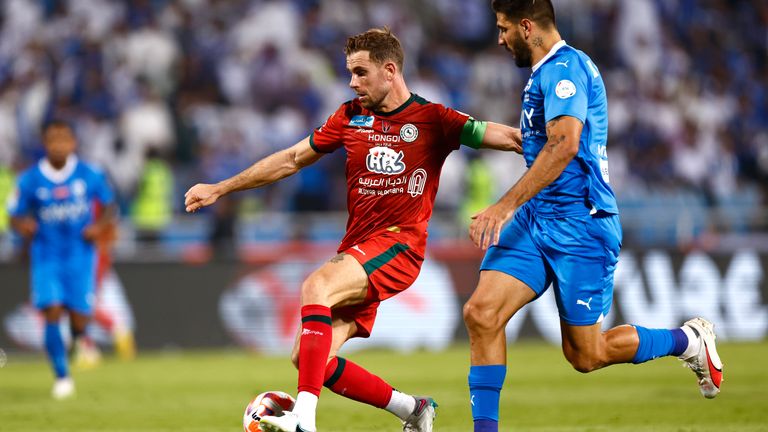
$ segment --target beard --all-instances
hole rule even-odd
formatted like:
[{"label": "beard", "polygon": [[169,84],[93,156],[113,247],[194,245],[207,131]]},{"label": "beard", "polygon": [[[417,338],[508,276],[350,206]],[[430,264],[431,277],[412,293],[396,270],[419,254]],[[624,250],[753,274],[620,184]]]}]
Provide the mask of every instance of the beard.
[{"label": "beard", "polygon": [[510,51],[512,51],[514,58],[516,66],[523,68],[532,67],[532,51],[530,47],[525,42],[522,37],[514,37]]},{"label": "beard", "polygon": [[372,111],[379,111],[379,109],[383,103],[384,97],[376,97],[368,92],[364,98],[360,100],[361,105],[365,108]]}]

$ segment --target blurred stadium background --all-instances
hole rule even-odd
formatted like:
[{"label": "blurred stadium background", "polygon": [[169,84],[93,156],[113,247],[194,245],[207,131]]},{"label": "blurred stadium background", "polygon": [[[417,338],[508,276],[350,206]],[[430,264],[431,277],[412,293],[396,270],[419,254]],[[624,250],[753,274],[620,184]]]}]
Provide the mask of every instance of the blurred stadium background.
[{"label": "blurred stadium background", "polygon": [[[351,95],[342,49],[346,37],[374,26],[389,25],[405,45],[407,82],[413,92],[481,118],[511,124],[519,122],[519,93],[531,71],[516,68],[510,56],[496,45],[495,19],[486,0],[355,1],[349,0],[244,1],[240,0],[3,0],[0,13],[0,201],[11,193],[15,175],[42,156],[39,129],[52,115],[70,121],[76,128],[82,157],[102,167],[109,175],[121,199],[120,237],[114,251],[114,270],[100,291],[100,306],[134,332],[140,350],[244,347],[260,355],[287,353],[298,321],[297,294],[302,277],[334,253],[345,227],[344,154],[335,154],[272,187],[228,197],[209,210],[192,216],[183,213],[183,192],[195,182],[213,182],[236,173],[266,155],[302,139]],[[676,326],[689,316],[703,314],[715,322],[723,341],[764,341],[768,332],[768,8],[766,1],[690,0],[554,0],[562,36],[572,45],[587,52],[600,67],[609,93],[611,182],[618,196],[624,228],[624,248],[616,279],[615,307],[605,324],[627,321],[662,327]],[[525,170],[520,156],[465,150],[452,154],[444,168],[435,216],[430,227],[430,254],[416,287],[384,305],[372,339],[349,348],[370,346],[409,351],[424,349],[438,351],[466,340],[459,309],[474,287],[481,253],[469,245],[465,230],[469,214],[498,198]],[[0,345],[10,362],[41,345],[40,321],[26,304],[28,281],[22,246],[9,230],[4,208],[0,210]],[[554,299],[546,296],[510,323],[508,339],[535,338],[560,343]],[[95,335],[108,352],[109,336],[96,326]]]}]

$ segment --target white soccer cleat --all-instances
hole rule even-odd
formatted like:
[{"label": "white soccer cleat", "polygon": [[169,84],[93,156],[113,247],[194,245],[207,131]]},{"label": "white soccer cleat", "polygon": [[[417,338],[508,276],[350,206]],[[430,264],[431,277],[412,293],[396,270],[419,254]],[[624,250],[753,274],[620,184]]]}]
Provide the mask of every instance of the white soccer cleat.
[{"label": "white soccer cleat", "polygon": [[416,407],[412,413],[403,423],[403,432],[431,432],[436,414],[437,403],[431,397],[415,397],[416,401]]},{"label": "white soccer cleat", "polygon": [[57,400],[61,400],[70,398],[75,395],[75,390],[74,381],[69,377],[56,379],[51,393],[53,398]]},{"label": "white soccer cleat", "polygon": [[266,416],[262,417],[259,424],[262,431],[265,432],[315,432],[317,431],[302,428],[299,424],[298,416],[292,412],[288,411],[284,411],[282,416]]},{"label": "white soccer cleat", "polygon": [[700,317],[689,320],[683,324],[689,328],[697,335],[701,343],[698,352],[692,356],[683,360],[685,365],[694,371],[697,377],[700,390],[703,396],[710,399],[716,397],[720,391],[720,387],[723,377],[723,365],[719,356],[716,350],[715,342],[716,336],[714,332],[714,325],[710,322]]}]

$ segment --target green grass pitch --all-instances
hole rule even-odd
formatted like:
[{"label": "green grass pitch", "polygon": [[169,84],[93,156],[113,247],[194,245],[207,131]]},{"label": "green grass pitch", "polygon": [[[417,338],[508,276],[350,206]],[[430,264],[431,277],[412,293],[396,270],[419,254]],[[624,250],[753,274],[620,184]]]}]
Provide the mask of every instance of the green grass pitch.
[{"label": "green grass pitch", "polygon": [[[208,352],[146,353],[134,362],[106,361],[95,370],[75,372],[78,394],[74,400],[57,402],[50,399],[51,372],[41,356],[9,356],[7,365],[0,370],[0,431],[8,432],[45,430],[61,432],[116,431],[240,431],[243,407],[257,392],[280,389],[294,394],[296,375],[287,358],[264,357],[233,350]],[[719,349],[726,366],[723,392],[714,400],[705,400],[698,392],[693,374],[674,359],[664,358],[642,366],[620,365],[582,376],[570,368],[557,347],[534,343],[517,343],[510,346],[508,375],[502,395],[501,431],[672,431],[679,432],[718,431],[768,431],[768,344],[723,344]],[[472,431],[467,392],[468,346],[460,345],[442,353],[398,354],[385,351],[370,351],[351,354],[348,358],[381,375],[396,387],[406,392],[433,395],[440,405],[435,431]],[[349,401],[326,390],[321,397],[318,424],[323,432],[358,431],[401,431],[401,426],[389,413]]]}]

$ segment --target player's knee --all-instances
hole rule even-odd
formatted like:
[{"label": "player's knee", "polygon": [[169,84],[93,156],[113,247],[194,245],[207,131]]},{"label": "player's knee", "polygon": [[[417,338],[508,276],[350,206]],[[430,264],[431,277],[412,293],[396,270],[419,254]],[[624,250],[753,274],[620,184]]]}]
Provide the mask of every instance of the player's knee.
[{"label": "player's knee", "polygon": [[470,301],[463,306],[463,316],[466,327],[470,333],[480,333],[497,331],[504,327],[504,323],[499,316],[497,309],[489,306],[491,305]]},{"label": "player's knee", "polygon": [[570,360],[571,364],[575,370],[581,373],[589,373],[599,368],[591,360],[587,359],[577,358],[579,359]]},{"label": "player's knee", "polygon": [[63,314],[63,307],[57,305],[47,307],[43,310],[43,314],[46,322],[53,323],[58,322],[61,318]]},{"label": "player's knee", "polygon": [[301,293],[302,304],[325,304],[328,282],[324,276],[312,275],[302,284]]},{"label": "player's knee", "polygon": [[577,351],[565,351],[566,358],[576,371],[583,373],[588,373],[601,368],[604,366],[604,362],[601,357],[597,353],[589,352]]}]

